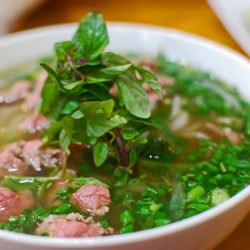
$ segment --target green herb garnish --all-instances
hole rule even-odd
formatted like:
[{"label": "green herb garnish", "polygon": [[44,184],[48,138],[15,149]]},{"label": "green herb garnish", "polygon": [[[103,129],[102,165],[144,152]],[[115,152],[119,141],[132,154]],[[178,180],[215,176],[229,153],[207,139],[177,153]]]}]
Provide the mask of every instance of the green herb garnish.
[{"label": "green herb garnish", "polygon": [[[109,156],[116,158],[114,152],[118,153],[118,164],[126,167],[134,165],[136,152],[135,145],[139,143],[142,134],[156,127],[154,122],[150,121],[151,115],[151,110],[149,100],[142,84],[147,83],[151,89],[161,96],[161,89],[159,83],[153,74],[139,66],[133,64],[127,59],[120,55],[113,53],[104,51],[109,42],[108,34],[105,23],[101,14],[97,13],[89,13],[81,22],[76,32],[71,41],[60,42],[55,44],[56,64],[53,70],[48,64],[40,64],[48,72],[49,76],[42,91],[42,100],[40,108],[40,112],[49,117],[54,122],[45,134],[44,139],[47,143],[58,143],[70,155],[70,144],[85,145],[91,145],[93,148],[93,156],[94,162],[97,167],[103,165]],[[131,131],[135,134],[132,138],[126,137],[122,131]],[[110,94],[115,87],[118,91],[113,95]]]}]

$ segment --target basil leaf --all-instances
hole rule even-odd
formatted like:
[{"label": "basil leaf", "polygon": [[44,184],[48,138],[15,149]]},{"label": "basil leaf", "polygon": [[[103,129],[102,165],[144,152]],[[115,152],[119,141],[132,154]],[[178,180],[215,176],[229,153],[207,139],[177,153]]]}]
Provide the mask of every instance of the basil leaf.
[{"label": "basil leaf", "polygon": [[101,118],[109,117],[113,111],[114,105],[114,100],[110,99],[111,100],[103,101],[97,101],[85,102],[81,104],[80,105],[80,109],[81,111],[84,115],[86,119]]},{"label": "basil leaf", "polygon": [[70,116],[65,116],[62,120],[62,130],[60,131],[59,138],[59,144],[64,151],[68,154],[70,154],[69,146],[72,140],[72,135],[74,127],[74,119]]},{"label": "basil leaf", "polygon": [[[149,72],[138,66],[132,64],[129,60],[122,56],[111,52],[104,52],[105,47],[108,45],[109,40],[105,23],[101,14],[97,13],[89,13],[81,22],[72,40],[60,42],[55,44],[55,51],[57,62],[55,70],[46,65],[42,64],[42,66],[49,74],[48,80],[43,89],[43,99],[41,105],[41,112],[51,118],[53,122],[48,130],[45,132],[44,141],[48,143],[58,144],[69,154],[69,148],[71,144],[86,144],[94,146],[95,150],[94,160],[97,166],[101,166],[108,156],[108,151],[113,152],[119,148],[121,164],[125,166],[130,166],[135,165],[136,159],[136,151],[133,152],[133,147],[146,142],[142,135],[144,132],[148,132],[157,126],[149,119],[151,113],[151,109],[148,96],[142,85],[142,81],[147,83],[156,93],[160,95],[160,86],[156,78]],[[109,134],[107,144],[99,144],[100,139],[105,134]]]},{"label": "basil leaf", "polygon": [[87,84],[96,84],[105,82],[109,82],[112,81],[112,76],[105,74],[104,74],[100,72],[95,72],[91,73],[87,75],[86,75],[84,83]]},{"label": "basil leaf", "polygon": [[93,137],[98,137],[102,136],[110,130],[121,125],[126,123],[127,121],[126,119],[118,115],[116,115],[108,119],[96,119],[87,121],[87,132],[88,136]]},{"label": "basil leaf", "polygon": [[73,45],[72,41],[65,41],[63,42],[59,42],[55,43],[54,47],[55,53],[56,51],[57,60],[62,62],[62,61],[66,60],[67,51],[71,55],[74,50],[74,43]]},{"label": "basil leaf", "polygon": [[59,143],[62,149],[68,154],[70,154],[69,146],[71,142],[71,138],[68,134],[67,136],[67,133],[65,129],[62,129],[60,133],[59,138],[60,143]]},{"label": "basil leaf", "polygon": [[112,52],[106,52],[102,54],[102,61],[103,65],[110,67],[118,66],[119,65],[127,65],[131,64],[129,60],[122,56],[114,53]]},{"label": "basil leaf", "polygon": [[130,166],[132,167],[136,164],[138,156],[136,150],[132,148],[129,154],[130,162]]},{"label": "basil leaf", "polygon": [[87,84],[94,84],[106,82],[114,81],[117,76],[121,74],[129,68],[131,67],[131,64],[124,64],[126,65],[113,66],[100,69],[101,70],[94,71],[90,73],[86,73],[84,83]]},{"label": "basil leaf", "polygon": [[81,48],[82,55],[80,56],[86,57],[89,61],[93,61],[99,57],[107,45],[108,45],[109,41],[105,22],[102,15],[99,13],[91,12],[93,13],[90,13],[81,21],[79,26],[72,40],[74,44],[76,44],[77,48]]},{"label": "basil leaf", "polygon": [[132,140],[136,137],[140,135],[140,132],[136,130],[121,130],[121,133],[124,140]]},{"label": "basil leaf", "polygon": [[58,107],[58,105],[55,105],[56,101],[57,103],[60,96],[59,88],[58,87],[57,78],[54,71],[46,65],[42,64],[40,65],[47,71],[49,75],[46,81],[42,90],[41,96],[42,100],[40,107],[40,112],[43,114],[47,115],[51,113],[52,113],[53,106],[54,107]]},{"label": "basil leaf", "polygon": [[59,142],[57,141],[60,139],[58,139],[60,132],[62,128],[62,121],[56,121],[58,122],[53,122],[48,129],[44,132],[43,141],[47,143]]},{"label": "basil leaf", "polygon": [[100,142],[96,144],[95,145],[93,150],[94,162],[97,167],[100,167],[106,160],[108,156],[109,149],[108,148],[108,144],[105,142]]},{"label": "basil leaf", "polygon": [[61,114],[66,115],[71,114],[79,108],[79,102],[77,101],[71,100],[67,102],[66,103],[63,108],[61,112]]},{"label": "basil leaf", "polygon": [[105,68],[100,70],[101,72],[106,74],[109,75],[113,76],[118,75],[123,72],[130,68],[131,66],[131,64],[124,64],[126,65],[113,66]]},{"label": "basil leaf", "polygon": [[82,87],[84,83],[82,80],[76,80],[78,81],[72,80],[61,80],[61,85],[67,94],[71,94],[74,95],[74,94],[78,95],[82,93]]},{"label": "basil leaf", "polygon": [[146,82],[155,93],[160,97],[162,97],[161,91],[161,87],[159,82],[155,76],[149,71],[138,65],[134,65],[134,67],[138,73],[139,73],[141,77],[143,82]]},{"label": "basil leaf", "polygon": [[77,119],[75,120],[81,119],[85,116],[84,115],[80,110],[76,110],[73,114],[72,112],[72,116],[71,114],[72,118]]},{"label": "basil leaf", "polygon": [[[88,85],[86,89],[87,95],[88,93],[91,97],[91,100],[107,100],[112,98],[113,97],[109,94],[109,90],[107,85],[106,82],[104,86],[104,84],[92,85]],[[87,97],[86,100],[88,100]]]},{"label": "basil leaf", "polygon": [[125,106],[130,113],[137,117],[142,118],[149,118],[151,113],[151,110],[147,94],[140,84],[138,84],[138,81],[133,73],[134,72],[127,71],[127,73],[119,76],[117,80],[117,84],[122,98]]}]

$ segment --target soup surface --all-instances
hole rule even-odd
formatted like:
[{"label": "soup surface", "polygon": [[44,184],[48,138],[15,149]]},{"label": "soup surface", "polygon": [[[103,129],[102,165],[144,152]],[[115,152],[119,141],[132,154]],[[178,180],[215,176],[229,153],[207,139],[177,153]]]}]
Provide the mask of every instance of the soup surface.
[{"label": "soup surface", "polygon": [[77,31],[72,40],[55,44],[55,54],[52,58],[40,60],[42,67],[36,62],[2,73],[1,79],[0,104],[1,119],[0,124],[0,228],[6,230],[55,237],[86,237],[125,233],[161,226],[193,216],[221,203],[249,185],[250,181],[250,106],[235,89],[210,74],[173,61],[162,55],[152,58],[130,53],[127,58],[104,50],[108,42],[106,27],[101,15],[97,13],[89,13],[81,22]]}]

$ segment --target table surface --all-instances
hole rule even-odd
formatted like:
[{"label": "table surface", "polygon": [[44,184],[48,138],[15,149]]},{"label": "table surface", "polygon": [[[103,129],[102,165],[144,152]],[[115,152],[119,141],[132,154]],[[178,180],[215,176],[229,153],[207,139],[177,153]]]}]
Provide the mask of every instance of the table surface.
[{"label": "table surface", "polygon": [[[207,4],[205,0],[128,0],[124,1],[114,0],[54,0],[45,2],[42,6],[28,15],[25,15],[16,25],[12,27],[11,31],[16,31],[41,26],[58,23],[73,22],[79,21],[88,11],[95,10],[102,12],[108,21],[120,21],[144,23],[164,26],[182,30],[196,34],[211,39],[227,46],[235,50],[244,55],[245,54],[232,38],[231,38]],[[250,243],[250,214],[233,233],[216,248],[216,250],[245,250],[249,249]]]}]

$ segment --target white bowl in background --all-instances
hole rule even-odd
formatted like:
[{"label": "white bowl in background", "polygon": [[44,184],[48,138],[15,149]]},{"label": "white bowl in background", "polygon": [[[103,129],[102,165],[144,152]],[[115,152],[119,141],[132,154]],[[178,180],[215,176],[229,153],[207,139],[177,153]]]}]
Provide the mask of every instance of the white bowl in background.
[{"label": "white bowl in background", "polygon": [[[52,238],[14,233],[0,230],[0,245],[2,250],[74,250],[78,249],[87,250],[97,250],[99,249],[108,250],[194,250],[211,249],[219,243],[234,230],[247,214],[250,208],[250,185],[244,189],[244,190],[225,202],[207,211],[193,217],[164,226],[143,231],[121,235],[93,238]],[[120,52],[134,51],[151,56],[155,56],[159,51],[173,58],[183,60],[198,68],[207,70],[234,86],[236,86],[243,95],[250,100],[250,64],[249,60],[227,48],[221,46],[211,41],[178,31],[162,28],[150,26],[121,23],[110,23],[108,27],[111,43],[108,49],[110,49]],[[12,66],[52,53],[54,41],[68,40],[72,35],[76,27],[75,25],[61,25],[31,30],[7,36],[4,38],[0,39],[0,71],[7,69]]]},{"label": "white bowl in background", "polygon": [[17,20],[25,14],[30,11],[45,1],[43,0],[16,0],[0,0],[0,35],[1,35],[8,31],[9,27]]},{"label": "white bowl in background", "polygon": [[250,11],[250,0],[207,0],[210,5],[224,26],[231,35],[242,48],[248,55],[250,58],[250,28],[248,22],[247,16]]}]

